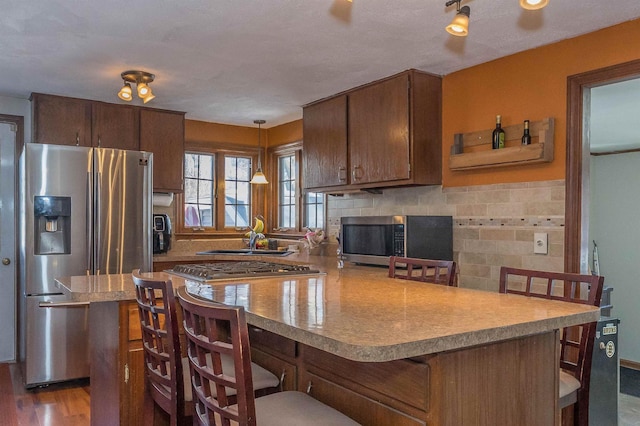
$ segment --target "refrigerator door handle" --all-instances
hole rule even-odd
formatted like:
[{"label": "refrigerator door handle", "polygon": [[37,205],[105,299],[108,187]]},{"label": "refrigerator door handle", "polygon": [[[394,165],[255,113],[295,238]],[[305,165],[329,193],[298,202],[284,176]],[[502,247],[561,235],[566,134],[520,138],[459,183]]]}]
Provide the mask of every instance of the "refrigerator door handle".
[{"label": "refrigerator door handle", "polygon": [[94,271],[95,275],[100,275],[100,268],[102,259],[100,249],[102,241],[102,219],[101,221],[102,215],[101,211],[102,209],[101,203],[102,201],[101,186],[102,188],[102,172],[98,171],[96,174],[97,183],[95,186],[96,190],[95,199],[95,216],[96,222],[95,229],[96,227],[94,244],[95,246],[95,258]]},{"label": "refrigerator door handle", "polygon": [[44,308],[59,308],[80,307],[84,307],[89,306],[90,302],[88,301],[80,302],[76,302],[70,301],[72,302],[39,302],[39,307]]},{"label": "refrigerator door handle", "polygon": [[87,254],[86,275],[90,275],[92,270],[92,236],[93,232],[92,211],[92,204],[91,189],[92,185],[91,178],[91,171],[87,172],[86,193],[86,251]]}]

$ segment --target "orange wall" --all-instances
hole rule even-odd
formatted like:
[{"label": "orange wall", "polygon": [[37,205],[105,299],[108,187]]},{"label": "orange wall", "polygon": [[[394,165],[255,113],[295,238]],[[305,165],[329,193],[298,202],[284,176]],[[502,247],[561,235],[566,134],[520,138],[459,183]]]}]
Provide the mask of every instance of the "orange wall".
[{"label": "orange wall", "polygon": [[[574,38],[509,56],[450,74],[443,78],[443,187],[500,183],[565,179],[566,141],[567,77],[579,73],[621,63],[640,58],[640,19]],[[555,150],[553,162],[536,165],[495,168],[472,171],[450,171],[448,167],[450,148],[453,144],[454,134],[494,128],[496,114],[501,114],[503,126],[521,123],[524,119],[537,120],[547,117],[555,117]],[[468,37],[473,37],[472,31]]]},{"label": "orange wall", "polygon": [[297,142],[303,140],[302,124],[302,120],[298,120],[274,127],[268,129],[269,146],[277,146],[293,142]]},{"label": "orange wall", "polygon": [[[251,146],[257,146],[258,142],[258,131],[257,127],[253,128],[251,127],[237,126],[208,122],[192,120],[185,120],[185,141],[212,143],[226,143]],[[267,132],[263,131],[261,136],[262,138],[262,147],[266,146]]]},{"label": "orange wall", "polygon": [[[258,136],[258,128],[252,127],[236,126],[216,123],[192,120],[185,120],[185,140],[190,141],[212,143],[228,143],[252,146],[257,146]],[[263,128],[261,136],[261,142],[263,146],[276,146],[298,141],[302,141],[302,120],[297,120],[292,122],[284,124],[267,129]]]}]

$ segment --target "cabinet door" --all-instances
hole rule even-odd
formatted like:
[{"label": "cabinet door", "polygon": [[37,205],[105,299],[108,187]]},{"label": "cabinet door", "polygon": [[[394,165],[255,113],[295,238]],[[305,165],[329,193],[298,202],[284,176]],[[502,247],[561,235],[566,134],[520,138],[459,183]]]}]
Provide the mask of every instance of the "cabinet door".
[{"label": "cabinet door", "polygon": [[182,192],[183,188],[184,137],[184,113],[178,113],[147,109],[140,109],[140,150],[154,153],[153,164],[153,183],[154,191],[165,192]]},{"label": "cabinet door", "polygon": [[33,141],[37,143],[68,145],[91,146],[91,128],[92,102],[86,100],[34,93],[31,98],[32,104],[33,136]]},{"label": "cabinet door", "polygon": [[304,108],[303,127],[304,142],[303,148],[304,188],[315,188],[331,186],[345,185],[349,183],[347,157],[347,96],[343,95]]},{"label": "cabinet door", "polygon": [[138,111],[136,107],[128,105],[121,105],[98,102],[95,102],[93,106],[93,117],[92,136],[93,146],[98,147],[131,150],[139,150],[139,140]]},{"label": "cabinet door", "polygon": [[349,94],[349,147],[351,179],[351,184],[361,184],[410,179],[409,102],[409,78],[407,73],[357,90]]}]

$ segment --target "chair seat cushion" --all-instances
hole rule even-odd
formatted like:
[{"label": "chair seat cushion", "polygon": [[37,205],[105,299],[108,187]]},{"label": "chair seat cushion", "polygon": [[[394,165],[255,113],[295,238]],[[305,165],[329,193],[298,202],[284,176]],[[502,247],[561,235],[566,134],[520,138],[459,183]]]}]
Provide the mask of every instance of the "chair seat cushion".
[{"label": "chair seat cushion", "polygon": [[286,391],[268,395],[255,399],[256,415],[258,425],[263,426],[293,426],[316,425],[321,426],[354,425],[358,425],[358,423],[336,410],[322,403],[302,392],[290,391]]},{"label": "chair seat cushion", "polygon": [[[253,386],[254,390],[258,390],[276,387],[279,385],[279,379],[272,373],[260,366],[252,362],[251,362]],[[185,401],[193,401],[193,395],[192,391],[190,370],[188,356],[182,359],[184,386],[184,395]],[[233,357],[222,354],[221,357],[223,372],[227,374],[234,372]],[[228,395],[236,395],[236,389],[228,389]],[[207,354],[207,364],[211,366],[211,359],[209,354]],[[215,396],[215,386],[211,391]]]},{"label": "chair seat cushion", "polygon": [[559,392],[559,398],[562,398],[571,393],[577,390],[581,387],[581,383],[572,375],[562,370],[560,372],[560,378],[559,383],[560,381]]}]

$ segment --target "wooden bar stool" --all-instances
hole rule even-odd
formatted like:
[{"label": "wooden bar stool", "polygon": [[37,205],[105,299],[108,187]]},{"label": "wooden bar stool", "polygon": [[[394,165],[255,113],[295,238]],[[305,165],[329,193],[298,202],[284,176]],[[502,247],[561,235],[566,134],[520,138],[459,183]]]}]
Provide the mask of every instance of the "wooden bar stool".
[{"label": "wooden bar stool", "polygon": [[[572,327],[568,327],[561,330],[560,343],[561,348],[560,365],[559,408],[564,408],[573,404],[573,425],[588,426],[589,398],[589,390],[592,356],[597,323],[593,322]],[[604,284],[604,277],[600,276],[565,273],[548,272],[502,267],[500,275],[500,292],[595,306],[600,306],[601,297]]]},{"label": "wooden bar stool", "polygon": [[[389,277],[394,278],[405,279],[451,286],[458,286],[455,279],[456,269],[456,263],[453,261],[422,259],[391,256],[389,267]],[[402,265],[406,265],[406,269],[398,269]]]},{"label": "wooden bar stool", "polygon": [[[132,278],[135,285],[142,334],[145,368],[145,420],[153,424],[154,403],[170,416],[170,425],[182,425],[193,424],[194,405],[190,379],[188,358],[181,356],[181,347],[179,337],[179,323],[174,292],[171,280],[154,280],[142,277],[138,269],[132,272]],[[256,389],[263,394],[278,391],[279,379],[270,372],[255,364],[253,371]],[[233,359],[225,356],[222,361],[225,372],[233,373]]]},{"label": "wooden bar stool", "polygon": [[[183,311],[183,322],[187,340],[193,390],[195,397],[195,417],[199,424],[208,426],[237,424],[241,426],[258,424],[262,426],[347,425],[354,425],[358,424],[347,416],[301,392],[287,391],[272,394],[258,398],[254,397],[252,377],[251,373],[252,367],[248,332],[244,308],[201,302],[189,295],[184,286],[178,289],[178,299]],[[234,361],[235,376],[228,375],[222,370],[221,361],[222,356],[232,357]],[[228,400],[223,390],[233,388],[237,396],[237,403]],[[221,338],[228,326],[230,342]],[[222,396],[214,399],[211,389],[216,389],[217,394]]]}]

